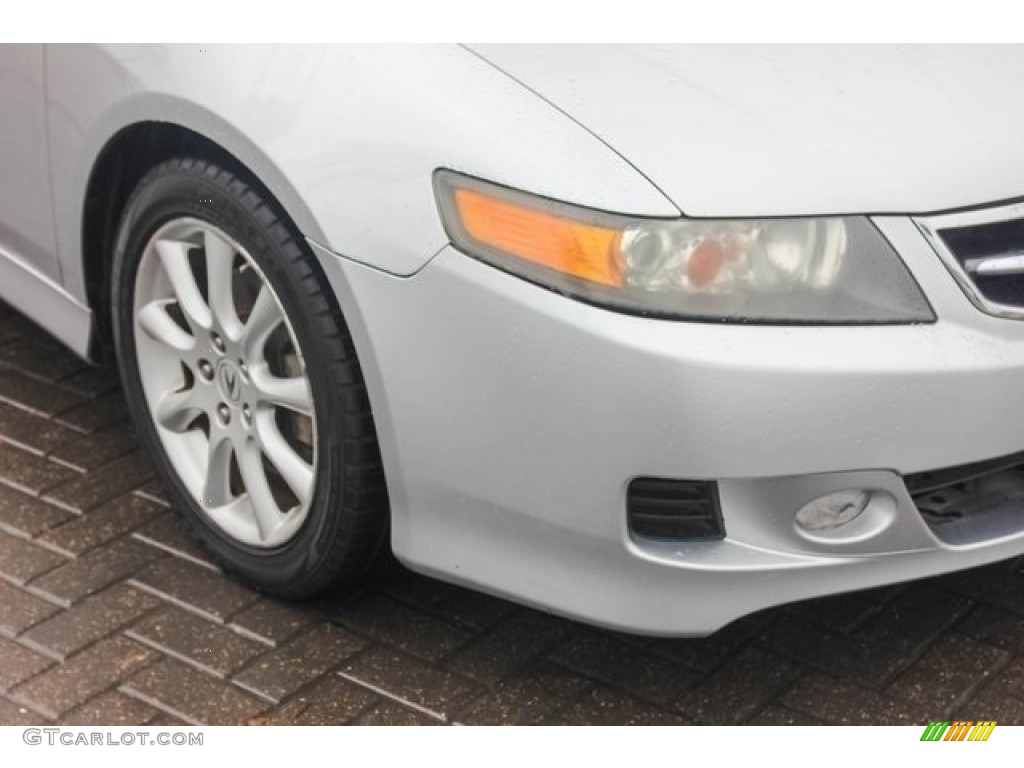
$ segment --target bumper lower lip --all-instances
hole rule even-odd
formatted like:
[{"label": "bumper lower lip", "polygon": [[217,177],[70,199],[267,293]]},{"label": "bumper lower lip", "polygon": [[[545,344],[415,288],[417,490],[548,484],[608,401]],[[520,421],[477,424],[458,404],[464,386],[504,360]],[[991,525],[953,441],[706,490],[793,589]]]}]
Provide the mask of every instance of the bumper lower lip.
[{"label": "bumper lower lip", "polygon": [[[810,328],[679,323],[624,316],[568,300],[446,249],[412,279],[393,278],[320,249],[318,254],[346,312],[369,386],[388,476],[395,554],[414,569],[597,624],[644,634],[704,635],[747,613],[780,603],[967,568],[1024,553],[1024,532],[965,546],[949,546],[934,536],[917,511],[900,475],[989,459],[1024,449],[1024,325],[979,316],[976,327],[961,321],[960,307],[944,318],[941,300],[967,302],[954,285],[939,299],[937,324],[917,326]],[[629,538],[623,502],[628,480],[640,476],[717,480],[727,535],[724,541],[654,545]],[[828,491],[873,488],[892,502],[891,519],[868,536],[816,542],[796,533],[792,517],[802,504]],[[937,263],[914,272],[924,286],[948,278]]]}]

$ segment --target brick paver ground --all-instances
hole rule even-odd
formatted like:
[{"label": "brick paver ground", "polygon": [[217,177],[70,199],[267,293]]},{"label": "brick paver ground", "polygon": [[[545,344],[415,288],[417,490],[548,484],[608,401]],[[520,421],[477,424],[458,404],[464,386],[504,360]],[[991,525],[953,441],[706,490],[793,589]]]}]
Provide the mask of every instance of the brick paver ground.
[{"label": "brick paver ground", "polygon": [[797,604],[760,613],[701,640],[646,639],[602,631],[393,568],[365,587],[310,605],[289,605],[262,597],[223,576],[187,535],[166,501],[133,434],[113,368],[93,369],[83,364],[22,317],[0,304],[0,724],[433,724],[446,723],[651,724],[922,723],[942,716],[1024,724],[1024,559],[901,586]]}]

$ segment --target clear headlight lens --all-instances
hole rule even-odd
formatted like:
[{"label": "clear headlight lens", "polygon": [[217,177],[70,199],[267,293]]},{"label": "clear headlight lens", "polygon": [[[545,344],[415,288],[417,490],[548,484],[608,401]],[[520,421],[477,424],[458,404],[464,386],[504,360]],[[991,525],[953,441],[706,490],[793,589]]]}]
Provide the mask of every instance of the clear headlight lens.
[{"label": "clear headlight lens", "polygon": [[721,220],[697,219],[658,220],[633,218],[590,210],[520,192],[449,171],[438,171],[434,180],[442,217],[451,242],[463,252],[527,279],[582,300],[620,310],[657,316],[754,322],[847,324],[929,322],[935,319],[926,299],[896,253],[865,217],[849,217]]}]

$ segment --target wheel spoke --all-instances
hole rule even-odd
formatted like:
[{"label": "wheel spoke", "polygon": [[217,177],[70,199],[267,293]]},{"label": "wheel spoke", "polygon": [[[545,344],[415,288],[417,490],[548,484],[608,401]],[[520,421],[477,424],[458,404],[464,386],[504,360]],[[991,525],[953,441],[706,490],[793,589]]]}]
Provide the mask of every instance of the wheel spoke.
[{"label": "wheel spoke", "polygon": [[250,374],[252,382],[265,402],[288,408],[298,413],[308,416],[312,416],[312,409],[307,379],[303,376],[287,377],[278,377],[271,374],[267,365],[263,364],[250,369]]},{"label": "wheel spoke", "polygon": [[156,417],[160,424],[166,428],[175,432],[184,432],[202,412],[202,408],[196,403],[194,387],[187,390],[170,392],[162,396],[156,408]]},{"label": "wheel spoke", "polygon": [[195,344],[195,339],[177,324],[166,311],[167,300],[155,300],[146,304],[140,311],[138,315],[138,320],[141,327],[150,338],[181,352],[191,350]]},{"label": "wheel spoke", "polygon": [[189,263],[188,251],[193,246],[189,243],[171,240],[157,240],[156,249],[166,273],[171,282],[182,311],[192,326],[207,329],[211,328],[211,315],[210,310],[203,298]]},{"label": "wheel spoke", "polygon": [[204,234],[204,246],[208,283],[209,306],[214,318],[229,338],[236,339],[240,337],[242,328],[234,301],[232,280],[234,272],[235,250],[226,240],[208,229]]},{"label": "wheel spoke", "polygon": [[231,502],[234,498],[230,489],[230,469],[233,450],[231,442],[226,437],[211,435],[209,446],[208,460],[203,490],[202,503],[214,507],[221,507]]},{"label": "wheel spoke", "polygon": [[271,290],[264,284],[260,290],[242,332],[243,346],[243,351],[247,359],[252,360],[263,359],[263,348],[267,339],[273,331],[284,319]]},{"label": "wheel spoke", "polygon": [[313,481],[313,469],[287,442],[278,428],[272,412],[266,411],[258,415],[255,424],[258,437],[267,458],[276,469],[301,504],[307,502],[311,496]]},{"label": "wheel spoke", "polygon": [[282,515],[272,494],[263,464],[261,449],[255,440],[247,440],[238,452],[237,457],[240,473],[253,509],[254,518],[260,533],[261,539],[266,540],[282,521]]}]

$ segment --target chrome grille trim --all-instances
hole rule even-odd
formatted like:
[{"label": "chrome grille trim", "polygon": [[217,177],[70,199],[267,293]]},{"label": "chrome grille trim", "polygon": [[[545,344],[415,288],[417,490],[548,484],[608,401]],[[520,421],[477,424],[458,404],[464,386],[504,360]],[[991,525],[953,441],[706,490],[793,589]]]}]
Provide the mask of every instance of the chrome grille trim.
[{"label": "chrome grille trim", "polygon": [[[994,316],[1020,320],[1024,319],[1024,306],[1005,304],[990,300],[982,294],[971,275],[942,238],[941,232],[952,229],[1019,220],[1024,220],[1024,202],[913,218],[914,222],[972,303],[981,311]],[[968,266],[973,266],[978,274],[998,274],[998,263],[1004,258],[1013,258],[1021,255],[1018,249],[1014,252],[993,254],[989,257],[975,258],[968,261]],[[981,268],[987,264],[992,264],[983,272]]]}]

